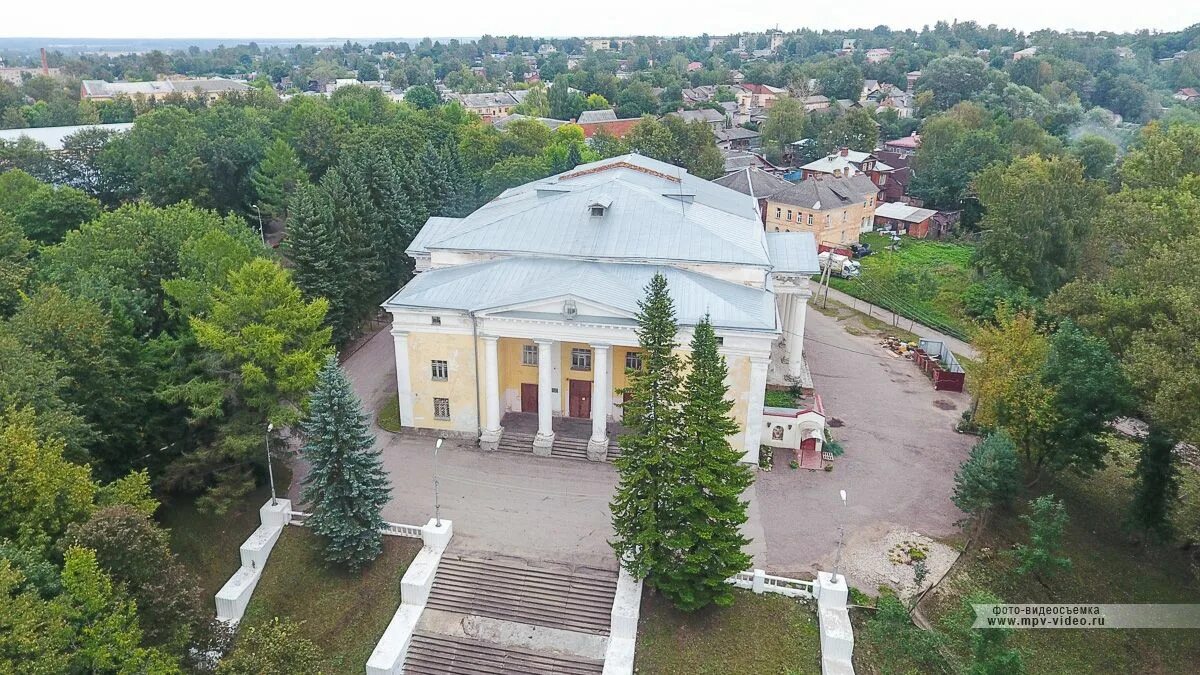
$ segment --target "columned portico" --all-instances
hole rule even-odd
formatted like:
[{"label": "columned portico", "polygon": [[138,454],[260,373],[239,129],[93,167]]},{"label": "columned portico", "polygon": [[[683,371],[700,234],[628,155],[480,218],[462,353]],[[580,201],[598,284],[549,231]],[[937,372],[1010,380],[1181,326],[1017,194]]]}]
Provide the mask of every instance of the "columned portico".
[{"label": "columned portico", "polygon": [[748,392],[749,396],[747,412],[743,461],[757,464],[764,422],[763,417],[763,409],[767,379],[767,372],[770,360],[769,356],[750,356],[750,366]]},{"label": "columned portico", "polygon": [[805,369],[803,359],[803,345],[807,303],[812,294],[807,277],[801,277],[789,274],[774,274],[773,281],[777,298],[779,319],[785,348],[783,359],[786,366],[785,375],[787,382],[795,384],[802,380]]},{"label": "columned portico", "polygon": [[394,345],[398,398],[398,413],[402,427],[413,427],[413,399],[409,365],[408,332],[393,329],[391,333],[394,340]]},{"label": "columned portico", "polygon": [[553,340],[536,340],[538,359],[538,431],[533,444],[533,453],[542,456],[549,456],[553,445],[554,433],[552,428],[553,368],[552,350]]},{"label": "columned portico", "polygon": [[485,380],[484,384],[486,417],[480,439],[480,445],[483,450],[489,451],[496,450],[504,429],[500,425],[501,416],[500,407],[498,340],[498,336],[481,336],[484,346],[484,362]]},{"label": "columned portico", "polygon": [[592,343],[593,357],[593,372],[594,376],[592,392],[591,407],[592,433],[588,443],[587,454],[588,459],[594,461],[603,461],[608,453],[607,415],[610,405],[609,399],[612,389],[609,369],[610,345],[602,343]]}]

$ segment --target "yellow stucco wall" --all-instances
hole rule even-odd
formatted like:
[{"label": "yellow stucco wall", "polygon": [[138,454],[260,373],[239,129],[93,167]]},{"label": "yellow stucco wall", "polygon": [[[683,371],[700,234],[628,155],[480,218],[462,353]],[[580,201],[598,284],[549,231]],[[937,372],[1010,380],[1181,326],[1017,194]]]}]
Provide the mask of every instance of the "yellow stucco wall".
[{"label": "yellow stucco wall", "polygon": [[749,400],[750,360],[748,356],[732,355],[727,355],[726,360],[729,386],[727,395],[734,403],[732,413],[738,425],[743,431],[729,441],[735,448],[739,448],[744,436]]},{"label": "yellow stucco wall", "polygon": [[[434,333],[410,333],[408,338],[410,381],[413,394],[413,426],[420,428],[441,429],[473,433],[478,427],[478,407],[474,355],[471,336]],[[449,398],[451,419],[446,420],[434,418],[434,398]],[[444,360],[448,362],[448,377],[446,381],[433,380],[431,366],[432,360]],[[482,354],[482,344],[480,344],[478,353]]]},{"label": "yellow stucco wall", "polygon": [[500,338],[498,342],[499,373],[501,404],[502,412],[520,411],[520,392],[522,383],[538,384],[538,369],[536,365],[528,366],[522,364],[522,347],[528,345],[536,348],[536,344],[531,340],[525,340],[514,338]]},{"label": "yellow stucco wall", "polygon": [[[875,197],[870,197],[865,201],[833,209],[817,211],[767,199],[765,228],[769,232],[812,232],[818,243],[850,243],[858,241],[864,217],[873,223],[875,207]],[[813,217],[812,225],[807,224],[810,213]],[[793,219],[788,220],[789,210]],[[830,222],[825,224],[827,216]]]}]

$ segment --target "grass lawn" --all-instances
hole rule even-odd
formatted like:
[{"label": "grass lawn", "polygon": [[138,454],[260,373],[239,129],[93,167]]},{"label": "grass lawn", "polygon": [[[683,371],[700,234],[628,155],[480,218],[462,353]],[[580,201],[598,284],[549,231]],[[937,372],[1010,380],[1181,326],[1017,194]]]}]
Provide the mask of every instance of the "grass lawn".
[{"label": "grass lawn", "polygon": [[363,673],[366,662],[400,603],[400,581],[409,564],[422,546],[420,540],[385,535],[383,555],[359,573],[349,573],[327,565],[320,556],[317,537],[305,527],[288,526],[284,531],[272,552],[243,619],[242,627],[263,624],[278,616],[302,622],[300,632],[319,646],[325,654],[321,669],[324,673]]},{"label": "grass lawn", "polygon": [[376,422],[380,428],[393,433],[397,433],[401,431],[401,425],[399,416],[398,399],[395,395],[387,396],[386,402],[378,409],[376,416]]},{"label": "grass lawn", "polygon": [[[240,566],[239,547],[260,524],[259,509],[270,497],[269,487],[264,485],[233,505],[223,516],[200,512],[190,498],[178,498],[165,503],[158,516],[163,525],[170,529],[170,546],[185,566],[198,576],[204,595],[213,597]],[[291,479],[289,470],[282,468],[277,472],[277,494],[285,496]]]},{"label": "grass lawn", "polygon": [[[926,616],[940,626],[947,639],[947,651],[952,660],[969,663],[968,631],[960,629],[965,616],[955,616],[963,596],[975,590],[987,590],[1010,603],[1200,603],[1200,587],[1185,556],[1177,547],[1134,543],[1121,525],[1132,489],[1131,471],[1136,457],[1134,443],[1114,439],[1111,466],[1087,479],[1066,475],[1044,489],[1063,499],[1071,519],[1065,538],[1065,555],[1072,560],[1072,568],[1047,577],[1044,582],[1016,577],[1008,549],[1027,538],[1025,525],[1013,514],[994,517],[981,539],[922,606]],[[1013,633],[1010,643],[1020,649],[1028,673],[1194,673],[1200,660],[1200,630],[1159,630],[1073,629],[1069,630],[1018,630]],[[910,665],[904,658],[885,659],[880,655],[894,652],[885,644],[873,645],[856,639],[855,663],[860,673],[906,672]],[[1200,497],[1200,474],[1184,466],[1182,492],[1185,500],[1176,518],[1180,528],[1196,525],[1194,519]],[[856,638],[863,635],[863,613],[856,614]]]},{"label": "grass lawn", "polygon": [[651,675],[763,675],[820,673],[819,629],[815,606],[774,594],[757,595],[739,589],[734,606],[726,608],[710,607],[695,613],[681,613],[660,596],[646,592],[643,596],[637,642],[635,671]]},{"label": "grass lawn", "polygon": [[833,287],[887,309],[893,309],[902,315],[963,338],[971,327],[971,321],[963,312],[962,295],[971,282],[970,260],[974,249],[968,245],[904,237],[899,248],[894,252],[886,249],[891,242],[878,234],[868,233],[861,236],[862,242],[870,244],[875,253],[860,260],[863,275],[857,280],[830,279]]}]

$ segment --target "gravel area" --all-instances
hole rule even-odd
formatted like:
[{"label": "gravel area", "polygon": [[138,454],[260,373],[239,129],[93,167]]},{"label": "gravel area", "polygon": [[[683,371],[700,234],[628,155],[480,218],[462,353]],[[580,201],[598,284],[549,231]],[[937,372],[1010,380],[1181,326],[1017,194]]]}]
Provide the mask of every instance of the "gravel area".
[{"label": "gravel area", "polygon": [[[897,528],[888,531],[881,536],[868,535],[856,537],[848,541],[842,555],[840,572],[844,573],[860,591],[873,596],[877,595],[880,586],[892,587],[902,597],[910,597],[936,583],[950,568],[959,555],[958,551],[917,532]],[[929,571],[919,589],[915,583],[913,558],[923,559]]]}]

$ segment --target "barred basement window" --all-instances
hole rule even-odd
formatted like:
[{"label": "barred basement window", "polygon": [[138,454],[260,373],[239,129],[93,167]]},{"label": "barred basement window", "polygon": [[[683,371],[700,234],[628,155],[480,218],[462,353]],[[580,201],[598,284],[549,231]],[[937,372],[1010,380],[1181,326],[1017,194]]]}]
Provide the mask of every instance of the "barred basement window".
[{"label": "barred basement window", "polygon": [[431,319],[431,325],[441,325],[441,317],[439,316],[432,316]]},{"label": "barred basement window", "polygon": [[523,345],[522,350],[522,365],[529,366],[538,366],[538,348],[534,345]]},{"label": "barred basement window", "polygon": [[592,354],[590,349],[582,348],[573,348],[571,354],[571,370],[581,370],[586,371],[591,370],[591,358]]},{"label": "barred basement window", "polygon": [[716,345],[721,346],[723,346],[723,337],[717,336],[715,339]]},{"label": "barred basement window", "polygon": [[450,419],[450,406],[448,398],[433,398],[434,414],[435,419],[446,420]]},{"label": "barred basement window", "polygon": [[627,352],[625,359],[625,366],[627,370],[639,371],[643,368],[642,355],[638,352]]},{"label": "barred basement window", "polygon": [[444,360],[433,360],[431,363],[431,374],[433,380],[439,380],[443,381],[448,379],[448,362]]}]

